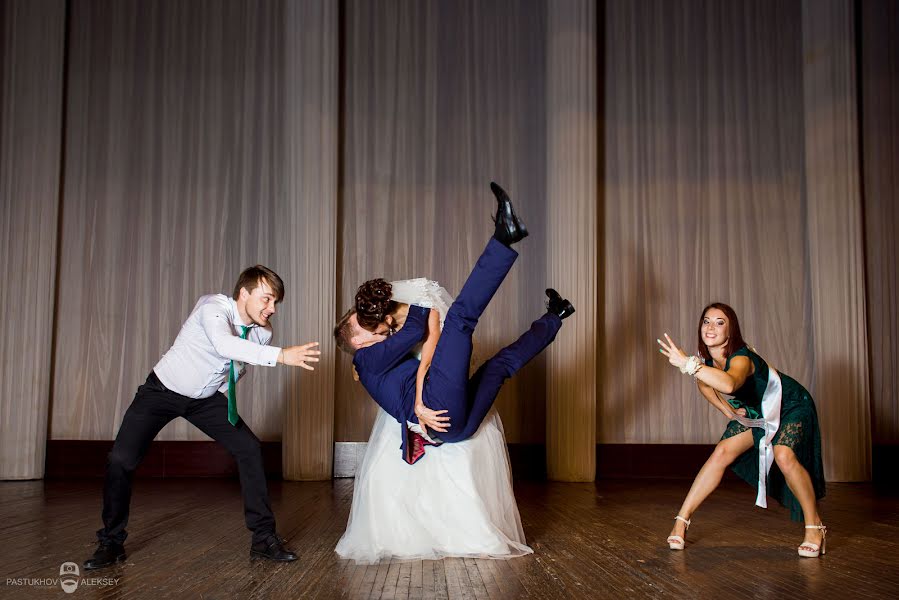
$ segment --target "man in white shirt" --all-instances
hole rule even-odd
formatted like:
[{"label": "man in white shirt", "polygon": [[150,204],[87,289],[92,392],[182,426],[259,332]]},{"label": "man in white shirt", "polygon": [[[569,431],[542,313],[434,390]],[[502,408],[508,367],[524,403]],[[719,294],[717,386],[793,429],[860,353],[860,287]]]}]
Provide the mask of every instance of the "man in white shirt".
[{"label": "man in white shirt", "polygon": [[172,345],[139,388],[125,415],[108,459],[104,489],[103,526],[97,533],[98,549],[84,564],[86,570],[110,566],[126,557],[124,549],[133,475],[154,438],[163,427],[176,417],[183,417],[226,448],[236,458],[245,509],[246,526],[253,531],[250,556],[292,562],[296,555],[283,547],[283,541],[276,533],[274,516],[270,506],[259,440],[238,416],[235,383],[244,372],[244,364],[274,366],[278,363],[314,370],[308,363],[319,362],[318,342],[283,348],[271,346],[272,329],[269,321],[284,295],[284,286],[280,277],[267,267],[257,265],[242,271],[230,298],[222,294],[207,295],[200,298]]}]

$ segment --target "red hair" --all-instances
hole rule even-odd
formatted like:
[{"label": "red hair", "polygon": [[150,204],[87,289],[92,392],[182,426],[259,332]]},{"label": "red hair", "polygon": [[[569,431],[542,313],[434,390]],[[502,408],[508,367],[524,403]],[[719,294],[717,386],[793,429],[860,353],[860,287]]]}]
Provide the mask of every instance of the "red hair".
[{"label": "red hair", "polygon": [[712,309],[717,309],[723,312],[728,322],[728,341],[724,351],[725,357],[729,357],[738,350],[746,345],[741,332],[739,321],[735,312],[729,305],[718,302],[714,302],[705,307],[701,313],[697,329],[698,349],[700,356],[707,361],[713,359],[703,339],[702,332],[702,326],[707,312]]}]

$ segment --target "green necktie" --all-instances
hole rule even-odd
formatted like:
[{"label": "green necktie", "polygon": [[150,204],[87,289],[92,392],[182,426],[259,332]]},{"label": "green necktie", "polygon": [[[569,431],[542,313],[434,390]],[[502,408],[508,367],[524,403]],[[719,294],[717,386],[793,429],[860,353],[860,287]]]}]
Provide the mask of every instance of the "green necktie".
[{"label": "green necktie", "polygon": [[[237,368],[233,359],[230,366],[228,382],[228,420],[233,426],[237,425],[239,418],[237,410],[236,394]],[[245,326],[239,326],[242,330],[240,338],[245,340],[251,327]]]}]

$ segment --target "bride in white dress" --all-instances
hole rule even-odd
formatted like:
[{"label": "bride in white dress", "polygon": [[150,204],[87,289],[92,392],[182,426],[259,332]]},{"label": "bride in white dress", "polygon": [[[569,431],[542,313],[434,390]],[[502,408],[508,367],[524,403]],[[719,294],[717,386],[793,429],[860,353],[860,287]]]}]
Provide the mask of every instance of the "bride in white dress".
[{"label": "bride in white dress", "polygon": [[[368,564],[383,559],[437,559],[445,557],[508,558],[533,553],[526,543],[513,491],[510,465],[501,419],[492,408],[475,434],[464,441],[428,447],[426,456],[409,466],[397,453],[402,441],[394,418],[379,407],[363,461],[356,475],[352,505],[346,531],[335,548],[341,558]],[[438,283],[422,278],[392,282],[391,299],[401,304],[414,304],[439,310],[441,327],[453,298]]]}]

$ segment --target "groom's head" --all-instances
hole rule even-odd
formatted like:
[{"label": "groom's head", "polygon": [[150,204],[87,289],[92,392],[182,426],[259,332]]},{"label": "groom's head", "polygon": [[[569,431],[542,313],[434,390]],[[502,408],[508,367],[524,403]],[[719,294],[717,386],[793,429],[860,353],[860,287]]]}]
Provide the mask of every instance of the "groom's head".
[{"label": "groom's head", "polygon": [[384,323],[379,323],[374,332],[363,329],[359,324],[355,309],[351,309],[342,316],[334,328],[334,337],[338,348],[351,355],[355,354],[357,350],[367,347],[385,340],[390,328]]}]

